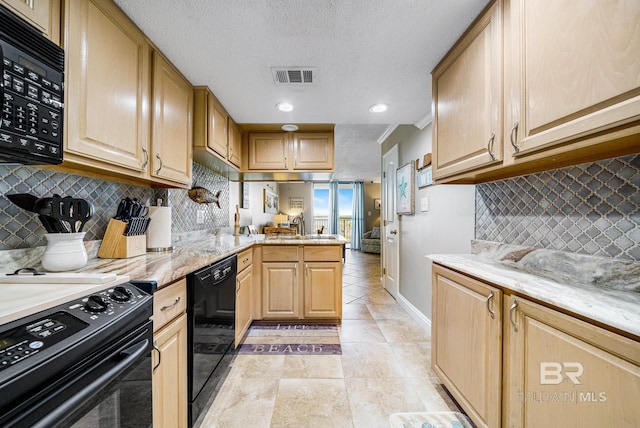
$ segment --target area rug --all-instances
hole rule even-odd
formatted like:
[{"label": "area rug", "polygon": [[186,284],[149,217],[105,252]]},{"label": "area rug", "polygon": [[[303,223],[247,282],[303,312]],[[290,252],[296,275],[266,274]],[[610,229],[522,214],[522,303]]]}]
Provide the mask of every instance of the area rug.
[{"label": "area rug", "polygon": [[237,351],[238,354],[265,355],[342,355],[341,346],[338,344],[301,344],[241,344]]},{"label": "area rug", "polygon": [[282,331],[297,330],[305,331],[303,330],[337,330],[337,326],[334,324],[312,323],[266,323],[264,324],[252,324],[251,329],[262,330],[278,330]]},{"label": "area rug", "polygon": [[392,428],[474,428],[472,422],[463,414],[456,412],[417,412],[415,413],[395,413],[390,416],[389,421]]}]

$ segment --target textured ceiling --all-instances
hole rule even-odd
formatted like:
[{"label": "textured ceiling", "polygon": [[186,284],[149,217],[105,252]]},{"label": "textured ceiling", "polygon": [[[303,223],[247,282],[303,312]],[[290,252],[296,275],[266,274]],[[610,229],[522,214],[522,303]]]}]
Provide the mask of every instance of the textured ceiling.
[{"label": "textured ceiling", "polygon": [[[429,115],[431,104],[431,83],[430,72],[486,4],[488,0],[461,0],[449,1],[427,0],[114,0],[194,85],[208,85],[237,123],[326,123],[359,125],[355,127],[336,127],[336,153],[359,154],[363,148],[377,143],[378,136],[372,138],[373,129],[382,131],[387,127],[374,127],[368,130],[363,125],[414,124]],[[270,68],[280,66],[309,66],[317,69],[317,84],[305,86],[282,86],[274,83]],[[371,114],[367,107],[380,102],[389,104],[389,110],[381,114]],[[283,113],[273,107],[283,100],[296,106],[293,112]],[[343,169],[342,159],[336,156],[336,179],[351,174]],[[379,158],[367,168],[374,168],[379,178]],[[356,161],[348,157],[348,167],[353,168]],[[341,145],[352,145],[355,149],[343,150]],[[365,130],[360,139],[355,130]]]}]

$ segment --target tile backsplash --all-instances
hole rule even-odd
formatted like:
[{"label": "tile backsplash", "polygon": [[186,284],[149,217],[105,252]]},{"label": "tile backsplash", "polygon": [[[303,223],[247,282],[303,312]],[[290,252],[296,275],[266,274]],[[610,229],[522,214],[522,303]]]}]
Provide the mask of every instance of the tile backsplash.
[{"label": "tile backsplash", "polygon": [[611,159],[482,184],[476,186],[476,239],[539,247],[600,256],[640,261],[640,154]]},{"label": "tile backsplash", "polygon": [[[55,193],[65,196],[72,196],[87,199],[94,204],[95,214],[84,227],[86,241],[102,239],[109,220],[114,214],[121,198],[126,196],[150,203],[160,198],[172,205],[172,229],[173,233],[228,227],[229,191],[228,179],[221,174],[194,163],[193,168],[193,181],[196,185],[204,187],[215,193],[220,190],[220,209],[215,204],[199,205],[188,198],[186,189],[154,189],[40,169],[32,167],[12,165],[0,165],[0,250],[24,248],[46,245],[44,237],[45,230],[40,223],[36,214],[25,211],[12,204],[4,195],[12,193],[30,193],[39,197],[50,196]],[[204,210],[204,223],[196,224],[196,209]]]}]

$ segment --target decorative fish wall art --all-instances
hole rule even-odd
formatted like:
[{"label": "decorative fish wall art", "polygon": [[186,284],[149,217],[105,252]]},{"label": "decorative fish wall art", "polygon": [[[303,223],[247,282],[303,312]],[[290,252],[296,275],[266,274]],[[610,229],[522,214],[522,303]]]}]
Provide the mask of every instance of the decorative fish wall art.
[{"label": "decorative fish wall art", "polygon": [[206,204],[215,203],[219,209],[221,207],[219,201],[221,190],[214,194],[209,190],[205,188],[199,186],[195,186],[188,190],[188,195],[190,199],[199,204]]}]

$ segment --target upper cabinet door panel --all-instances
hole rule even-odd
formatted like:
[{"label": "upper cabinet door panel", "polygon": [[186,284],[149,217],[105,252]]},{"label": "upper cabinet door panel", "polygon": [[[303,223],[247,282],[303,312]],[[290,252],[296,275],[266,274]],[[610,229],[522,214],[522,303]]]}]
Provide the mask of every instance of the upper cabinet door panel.
[{"label": "upper cabinet door panel", "polygon": [[239,128],[235,122],[233,121],[231,117],[228,117],[228,142],[229,146],[228,153],[228,160],[234,165],[240,169],[241,163],[241,133]]},{"label": "upper cabinet door panel", "polygon": [[288,167],[288,138],[286,133],[253,133],[249,135],[249,163],[248,168],[251,170],[286,170]]},{"label": "upper cabinet door panel", "polygon": [[434,116],[434,177],[438,178],[487,165],[502,160],[501,102],[502,86],[501,72],[502,60],[500,1],[495,3],[476,23],[433,72]]},{"label": "upper cabinet door panel", "polygon": [[153,166],[151,174],[160,177],[187,184],[191,181],[192,159],[191,161],[193,124],[193,91],[191,85],[158,53],[154,51],[154,85],[153,90],[154,104],[152,145],[153,159]]},{"label": "upper cabinet door panel", "polygon": [[209,112],[208,123],[208,135],[207,144],[209,148],[213,150],[225,159],[227,158],[228,143],[227,126],[227,114],[216,101],[210,92],[208,95],[208,108]]},{"label": "upper cabinet door panel", "polygon": [[66,149],[71,152],[139,171],[144,171],[148,158],[149,129],[149,66],[150,52],[148,43],[144,36],[116,6],[109,2],[88,0],[68,2],[67,67],[68,96],[67,113],[68,128]]},{"label": "upper cabinet door panel", "polygon": [[293,147],[294,163],[293,168],[297,170],[333,170],[334,166],[334,150],[333,135],[330,133],[293,133]]},{"label": "upper cabinet door panel", "polygon": [[586,2],[579,0],[562,0],[550,2],[528,1],[511,1],[511,39],[515,42],[509,45],[515,52],[507,67],[514,66],[520,69],[519,88],[511,92],[514,96],[512,102],[520,104],[510,111],[521,109],[519,117],[505,118],[509,124],[519,119],[518,140],[520,154],[623,125],[640,119],[640,2],[598,0]]},{"label": "upper cabinet door panel", "polygon": [[60,0],[0,0],[0,4],[4,5],[18,15],[35,27],[56,44],[60,44],[60,15],[61,13]]}]

